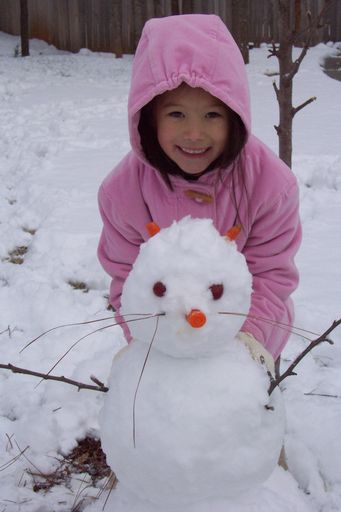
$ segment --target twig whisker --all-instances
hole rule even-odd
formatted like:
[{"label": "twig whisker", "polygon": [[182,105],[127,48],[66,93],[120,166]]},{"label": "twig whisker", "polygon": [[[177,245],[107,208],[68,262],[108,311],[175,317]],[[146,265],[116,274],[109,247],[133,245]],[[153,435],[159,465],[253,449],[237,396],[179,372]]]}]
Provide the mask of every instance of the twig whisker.
[{"label": "twig whisker", "polygon": [[308,392],[303,394],[306,396],[315,396],[322,397],[333,398],[340,399],[341,397],[341,395],[335,395],[324,393],[320,393]]},{"label": "twig whisker", "polygon": [[140,374],[136,388],[133,401],[133,440],[134,448],[136,448],[136,401],[137,395],[141,381],[151,349],[156,336],[157,330],[158,330],[159,316],[161,316],[165,314],[163,313],[164,314],[155,315],[156,317],[156,324],[154,332],[146,355],[144,361]]},{"label": "twig whisker", "polygon": [[[23,352],[27,348],[36,341],[46,335],[53,331],[61,328],[85,325],[96,323],[108,320],[112,320],[114,317],[112,314],[110,317],[106,317],[87,321],[78,322],[63,324],[53,327],[45,331],[29,342],[21,349],[19,353]],[[147,317],[153,315],[150,313],[132,313],[124,315],[120,314],[121,317],[132,316],[136,316]],[[4,332],[8,331],[9,328],[7,328]]]},{"label": "twig whisker", "polygon": [[[157,317],[164,315],[164,313],[159,313],[153,315],[135,318],[120,322],[116,322],[103,327],[97,329],[88,333],[77,340],[72,344],[69,348],[57,361],[50,369],[46,374],[48,376],[56,367],[73,349],[76,346],[82,341],[88,337],[94,334],[115,326],[138,321],[141,320]],[[37,384],[36,388],[40,383],[41,383],[43,379]]]},{"label": "twig whisker", "polygon": [[[270,318],[260,317],[243,313],[229,312],[219,312],[219,314],[224,314],[234,316],[240,316],[252,319],[253,320],[258,320],[271,325],[276,326],[281,329],[294,334],[298,335],[307,340],[311,342],[311,339],[299,333],[305,333],[317,336],[319,334],[296,326],[290,326],[289,324],[271,319]],[[294,332],[298,330],[300,332]]]}]

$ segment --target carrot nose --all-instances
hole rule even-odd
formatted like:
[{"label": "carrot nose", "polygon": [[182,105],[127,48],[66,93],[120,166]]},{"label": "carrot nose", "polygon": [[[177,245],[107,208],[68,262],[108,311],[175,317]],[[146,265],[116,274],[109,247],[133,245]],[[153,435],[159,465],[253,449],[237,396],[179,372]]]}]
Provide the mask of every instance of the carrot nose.
[{"label": "carrot nose", "polygon": [[197,309],[193,309],[190,313],[186,315],[186,319],[193,328],[199,328],[203,326],[206,322],[206,318],[205,314],[201,311]]}]

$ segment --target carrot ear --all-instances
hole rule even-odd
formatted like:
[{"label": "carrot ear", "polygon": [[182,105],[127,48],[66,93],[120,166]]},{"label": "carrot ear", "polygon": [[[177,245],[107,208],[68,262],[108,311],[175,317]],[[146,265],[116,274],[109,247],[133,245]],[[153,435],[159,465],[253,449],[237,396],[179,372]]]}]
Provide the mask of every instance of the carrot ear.
[{"label": "carrot ear", "polygon": [[229,229],[225,235],[225,237],[229,239],[230,241],[234,241],[237,237],[239,234],[241,230],[241,226],[240,225],[236,225]]},{"label": "carrot ear", "polygon": [[160,228],[155,222],[151,222],[146,225],[146,227],[148,232],[151,237],[152,237],[157,234],[160,230]]}]

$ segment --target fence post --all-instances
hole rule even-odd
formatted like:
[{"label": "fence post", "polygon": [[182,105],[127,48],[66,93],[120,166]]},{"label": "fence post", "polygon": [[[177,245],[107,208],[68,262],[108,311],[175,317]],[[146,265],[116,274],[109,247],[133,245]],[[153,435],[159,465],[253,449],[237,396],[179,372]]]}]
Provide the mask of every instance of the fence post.
[{"label": "fence post", "polygon": [[27,0],[20,0],[20,23],[21,45],[21,53],[22,57],[29,56],[29,36],[28,9],[28,5]]}]

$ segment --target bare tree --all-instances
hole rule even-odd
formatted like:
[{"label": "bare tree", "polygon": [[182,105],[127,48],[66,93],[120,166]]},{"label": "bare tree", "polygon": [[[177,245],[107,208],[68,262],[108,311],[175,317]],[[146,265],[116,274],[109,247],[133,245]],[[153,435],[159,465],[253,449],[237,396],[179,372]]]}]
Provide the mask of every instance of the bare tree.
[{"label": "bare tree", "polygon": [[20,22],[21,44],[21,53],[22,57],[29,56],[29,34],[28,11],[28,0],[20,0]]},{"label": "bare tree", "polygon": [[[294,3],[284,0],[273,0],[277,3],[279,11],[279,45],[273,43],[269,57],[273,56],[277,57],[279,64],[279,87],[274,81],[273,85],[279,105],[279,125],[275,126],[279,139],[279,156],[290,168],[292,163],[292,129],[293,119],[296,113],[316,99],[316,97],[310,98],[295,108],[292,103],[293,80],[311,44],[316,30],[322,27],[321,21],[326,11],[331,5],[334,0],[325,0],[323,7],[315,19],[313,19],[309,10],[305,11],[306,21],[306,26],[302,28],[301,0],[294,0]],[[302,50],[298,58],[294,62],[292,59],[293,46],[302,42],[303,38]],[[294,12],[292,12],[292,4],[294,7]],[[295,22],[293,27],[292,18]]]}]

